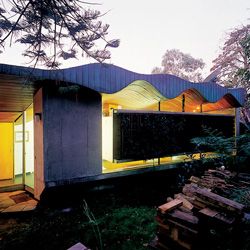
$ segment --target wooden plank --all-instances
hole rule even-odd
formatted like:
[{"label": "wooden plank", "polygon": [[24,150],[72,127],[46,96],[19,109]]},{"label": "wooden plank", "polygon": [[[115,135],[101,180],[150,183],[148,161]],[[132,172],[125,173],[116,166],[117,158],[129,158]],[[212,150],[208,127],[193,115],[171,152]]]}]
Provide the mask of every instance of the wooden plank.
[{"label": "wooden plank", "polygon": [[183,194],[179,193],[180,194],[176,194],[175,193],[174,198],[182,201],[183,202],[183,206],[187,209],[191,211],[193,208],[194,207],[191,202],[187,200]]},{"label": "wooden plank", "polygon": [[175,199],[158,207],[158,211],[159,211],[163,214],[164,214],[171,211],[176,208],[182,205],[183,203],[183,202],[177,199]]},{"label": "wooden plank", "polygon": [[191,214],[183,212],[178,210],[173,210],[175,211],[171,211],[168,215],[170,218],[175,219],[179,221],[182,221],[183,223],[187,223],[191,225],[197,225],[199,220],[198,219],[197,217]]},{"label": "wooden plank", "polygon": [[203,214],[209,217],[214,217],[219,213],[217,211],[209,209],[210,208],[205,208],[201,210],[200,209],[199,213]]},{"label": "wooden plank", "polygon": [[158,240],[157,244],[157,248],[158,250],[160,246],[160,249],[170,250],[170,248],[168,247],[163,243]]},{"label": "wooden plank", "polygon": [[171,232],[167,235],[163,232],[163,234],[159,233],[158,236],[158,243],[162,244],[166,246],[168,245],[170,248],[171,249],[176,249],[176,246],[178,250],[179,248],[181,245],[183,248],[181,248],[182,249],[184,248],[187,249],[192,249],[192,244],[181,239],[180,240],[179,234],[182,232],[175,226],[171,228]]},{"label": "wooden plank", "polygon": [[206,208],[207,205],[200,201],[196,199],[198,198],[196,196],[193,202],[192,200],[192,203],[196,208],[201,209]]},{"label": "wooden plank", "polygon": [[158,227],[163,229],[167,231],[169,231],[170,228],[168,224],[159,223],[158,221]]},{"label": "wooden plank", "polygon": [[244,207],[245,206],[241,204],[232,200],[228,199],[214,193],[208,191],[204,189],[198,188],[197,188],[195,192],[197,196],[201,198],[202,199],[208,200],[209,202],[213,203],[218,206],[226,208],[227,210],[234,211],[241,213],[243,211]]},{"label": "wooden plank", "polygon": [[195,200],[197,203],[198,204],[199,204],[202,209],[208,207],[214,209],[222,210],[224,208],[212,202],[201,198],[197,196],[196,195]]},{"label": "wooden plank", "polygon": [[169,202],[175,199],[172,199],[174,198],[169,197],[167,197],[167,202]]},{"label": "wooden plank", "polygon": [[178,229],[176,228],[172,228],[170,237],[175,241],[179,240],[178,239]]},{"label": "wooden plank", "polygon": [[233,217],[229,217],[231,216],[224,215],[220,213],[216,215],[215,214],[215,218],[219,221],[229,225],[231,225],[235,222],[235,218]]},{"label": "wooden plank", "polygon": [[171,225],[174,225],[181,229],[187,230],[189,233],[196,235],[198,234],[198,231],[191,228],[180,223],[170,219],[168,219],[167,222],[168,223]]},{"label": "wooden plank", "polygon": [[187,195],[185,196],[193,197],[195,194],[197,188],[198,190],[198,186],[197,185],[192,183],[193,184],[185,184],[185,185],[182,190],[183,194]]},{"label": "wooden plank", "polygon": [[208,208],[206,208],[201,210],[200,209],[199,213],[213,219],[218,222],[229,225],[232,225],[235,221],[235,217],[229,216],[225,214],[219,213],[218,211],[212,210]]},{"label": "wooden plank", "polygon": [[186,213],[193,214],[193,212],[182,205],[183,206],[178,207],[177,209],[181,211]]},{"label": "wooden plank", "polygon": [[200,178],[199,178],[195,176],[191,176],[189,180],[190,182],[198,184],[200,182]]}]

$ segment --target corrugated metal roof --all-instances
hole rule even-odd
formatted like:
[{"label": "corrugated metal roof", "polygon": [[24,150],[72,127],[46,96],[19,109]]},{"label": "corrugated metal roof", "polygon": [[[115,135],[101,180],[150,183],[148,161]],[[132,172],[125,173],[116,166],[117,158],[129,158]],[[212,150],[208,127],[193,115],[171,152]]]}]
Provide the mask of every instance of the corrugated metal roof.
[{"label": "corrugated metal roof", "polygon": [[[192,83],[175,76],[171,75],[158,74],[154,75],[138,74],[113,65],[95,63],[71,68],[56,70],[50,70],[34,69],[18,66],[0,64],[0,94],[0,101],[1,111],[8,100],[13,103],[13,107],[9,105],[11,110],[15,107],[21,110],[27,106],[36,88],[35,83],[36,80],[51,80],[62,81],[87,87],[104,94],[111,94],[119,92],[123,94],[119,98],[124,98],[133,95],[135,99],[140,99],[143,95],[145,101],[147,98],[150,104],[150,99],[159,99],[162,101],[175,98],[186,92],[191,91],[205,102],[215,103],[222,99],[226,96],[226,99],[231,100],[231,103],[236,107],[244,105],[245,97],[246,93],[245,89],[241,88],[236,89],[226,88],[212,82],[200,83]],[[28,90],[22,83],[25,77],[29,77],[30,83]],[[5,79],[11,75],[14,79]],[[15,81],[14,76],[18,76],[18,80]],[[1,97],[1,90],[3,94]],[[5,77],[4,75],[9,75]]]}]

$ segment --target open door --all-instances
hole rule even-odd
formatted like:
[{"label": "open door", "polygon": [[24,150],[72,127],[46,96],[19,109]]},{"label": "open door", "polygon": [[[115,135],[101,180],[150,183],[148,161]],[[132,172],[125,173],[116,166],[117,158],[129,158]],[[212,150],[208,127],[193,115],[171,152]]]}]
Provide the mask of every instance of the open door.
[{"label": "open door", "polygon": [[14,153],[13,148],[14,150],[13,139],[13,123],[0,123],[0,180],[4,180],[13,179],[14,175]]},{"label": "open door", "polygon": [[33,120],[34,115],[33,108],[33,104],[31,104],[26,110],[24,113],[25,115],[25,170],[24,175],[25,173],[24,184],[27,186],[33,189],[34,187],[34,118]]}]

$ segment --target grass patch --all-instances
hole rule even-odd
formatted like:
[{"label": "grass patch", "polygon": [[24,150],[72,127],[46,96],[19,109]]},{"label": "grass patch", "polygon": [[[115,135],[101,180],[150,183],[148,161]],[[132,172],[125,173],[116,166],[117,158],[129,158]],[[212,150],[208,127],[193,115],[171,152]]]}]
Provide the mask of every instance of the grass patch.
[{"label": "grass patch", "polygon": [[119,249],[123,249],[140,250],[147,249],[147,244],[155,236],[156,228],[154,217],[156,211],[154,207],[146,206],[139,206],[131,207],[130,205],[122,204],[120,198],[119,204],[110,202],[111,196],[99,200],[91,199],[87,201],[88,207],[86,213],[86,205],[80,204],[69,211],[62,209],[54,209],[48,208],[38,211],[28,218],[17,218],[15,223],[12,222],[13,226],[7,231],[0,233],[0,249],[24,249],[28,250],[39,249],[49,250],[60,249],[66,249],[78,242],[81,242],[92,249],[99,249],[97,250],[108,249],[112,250]]},{"label": "grass patch", "polygon": [[134,207],[136,208],[128,207],[123,207],[118,209],[114,209],[112,212],[107,214],[100,219],[100,226],[102,234],[104,245],[104,249],[117,250],[119,245],[119,249],[146,249],[147,244],[153,237],[156,231],[156,225],[154,220],[155,210],[154,208],[140,207]]},{"label": "grass patch", "polygon": [[96,217],[95,225],[97,225],[100,231],[102,246],[99,242],[99,236],[94,233],[93,227],[93,223],[80,208],[67,213],[60,211],[55,211],[47,210],[42,213],[36,213],[30,220],[26,219],[19,219],[14,227],[8,232],[1,235],[0,248],[5,249],[66,249],[79,241],[85,244],[92,249],[117,249],[118,245],[120,249],[146,249],[147,243],[151,240],[155,233],[155,225],[154,218],[155,208],[139,207],[132,208],[130,207],[122,207]]}]

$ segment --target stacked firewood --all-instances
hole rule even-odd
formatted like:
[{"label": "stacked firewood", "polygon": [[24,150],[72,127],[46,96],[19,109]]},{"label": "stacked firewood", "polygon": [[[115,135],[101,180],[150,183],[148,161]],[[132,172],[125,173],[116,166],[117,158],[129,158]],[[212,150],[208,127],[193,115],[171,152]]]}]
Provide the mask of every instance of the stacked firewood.
[{"label": "stacked firewood", "polygon": [[204,250],[204,243],[206,246],[207,235],[214,227],[217,231],[219,227],[223,233],[226,231],[231,232],[242,222],[245,206],[230,199],[224,197],[219,194],[224,194],[240,186],[241,187],[246,186],[250,183],[245,178],[243,182],[237,176],[238,180],[236,182],[236,174],[225,170],[209,170],[200,178],[193,176],[190,179],[190,184],[186,184],[183,188],[181,193],[175,194],[173,198],[168,197],[166,203],[158,207],[156,219],[157,223],[157,237],[152,245],[157,249],[201,249],[201,243]]}]

